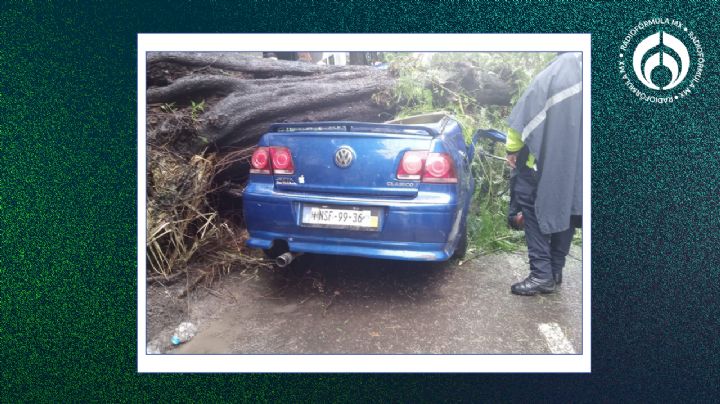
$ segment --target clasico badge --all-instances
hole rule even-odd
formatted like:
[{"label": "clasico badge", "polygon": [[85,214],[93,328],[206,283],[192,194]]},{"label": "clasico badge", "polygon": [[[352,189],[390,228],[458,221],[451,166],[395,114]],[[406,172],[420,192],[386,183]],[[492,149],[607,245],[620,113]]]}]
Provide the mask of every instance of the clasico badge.
[{"label": "clasico badge", "polygon": [[638,23],[625,37],[620,47],[619,60],[619,70],[625,86],[641,100],[654,103],[671,103],[697,91],[696,84],[700,81],[705,61],[702,46],[697,36],[680,21],[666,18],[655,18]]}]

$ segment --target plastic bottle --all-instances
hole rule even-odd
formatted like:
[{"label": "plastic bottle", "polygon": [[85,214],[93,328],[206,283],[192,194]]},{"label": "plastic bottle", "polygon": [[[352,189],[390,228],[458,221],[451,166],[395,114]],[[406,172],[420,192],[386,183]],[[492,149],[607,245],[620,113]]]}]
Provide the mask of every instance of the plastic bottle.
[{"label": "plastic bottle", "polygon": [[189,322],[183,322],[176,328],[174,334],[171,339],[171,343],[174,345],[179,345],[188,341],[194,337],[197,330],[196,326]]}]

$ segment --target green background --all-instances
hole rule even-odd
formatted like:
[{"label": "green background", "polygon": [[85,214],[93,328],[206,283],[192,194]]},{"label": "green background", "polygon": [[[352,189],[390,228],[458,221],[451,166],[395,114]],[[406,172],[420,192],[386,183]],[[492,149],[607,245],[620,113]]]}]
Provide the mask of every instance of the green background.
[{"label": "green background", "polygon": [[[381,396],[395,400],[506,399],[650,399],[712,399],[718,395],[718,300],[720,257],[720,180],[718,24],[720,14],[717,2],[690,4],[660,1],[641,5],[615,2],[586,4],[515,2],[487,5],[479,1],[413,2],[348,1],[242,2],[157,2],[149,6],[126,2],[95,4],[72,2],[12,2],[0,4],[0,327],[1,400],[185,400],[270,399],[361,400]],[[136,373],[136,163],[137,32],[547,32],[592,33],[592,375],[160,375]],[[693,29],[704,45],[706,68],[695,95],[670,105],[644,104],[625,88],[616,69],[619,47],[626,33],[640,21],[654,17],[675,18]]]}]

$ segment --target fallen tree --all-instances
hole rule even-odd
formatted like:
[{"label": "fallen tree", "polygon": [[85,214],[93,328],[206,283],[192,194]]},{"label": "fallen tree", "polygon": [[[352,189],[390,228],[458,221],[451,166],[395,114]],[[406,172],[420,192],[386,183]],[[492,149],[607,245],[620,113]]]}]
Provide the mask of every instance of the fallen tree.
[{"label": "fallen tree", "polygon": [[[147,93],[147,104],[165,104],[186,105],[193,102],[205,101],[202,113],[198,115],[199,133],[206,141],[221,147],[232,145],[245,146],[254,144],[273,122],[325,120],[346,120],[380,122],[393,118],[403,101],[394,97],[396,78],[393,69],[383,70],[367,66],[328,66],[299,62],[266,59],[229,53],[197,52],[157,52],[149,54],[147,80],[149,87]],[[434,71],[424,79],[424,85],[429,88],[438,86],[472,95],[477,103],[483,105],[508,105],[514,90],[510,77],[501,77],[492,73],[481,71],[467,63],[454,63]]]},{"label": "fallen tree", "polygon": [[395,108],[376,95],[389,94],[395,81],[387,71],[365,66],[325,66],[220,53],[153,53],[148,56],[148,83],[147,104],[173,103],[183,106],[193,101],[209,100],[203,112],[198,118],[200,125],[199,132],[207,141],[222,147],[232,145],[241,146],[254,144],[272,122],[322,120],[358,120],[378,122],[394,117]]},{"label": "fallen tree", "polygon": [[[252,148],[272,123],[337,120],[380,122],[392,119],[400,109],[414,102],[396,90],[399,79],[398,70],[361,66],[324,66],[301,62],[265,59],[231,53],[193,52],[152,52],[147,57],[147,141],[148,171],[147,176],[148,270],[165,279],[192,266],[227,270],[235,265],[256,266],[262,262],[250,256],[243,244],[246,235],[240,220],[231,220],[212,199],[240,201],[239,192],[245,180]],[[470,64],[452,63],[422,75],[414,85],[432,92],[439,105],[461,93],[479,105],[508,105],[514,88],[509,77],[482,71]]]}]

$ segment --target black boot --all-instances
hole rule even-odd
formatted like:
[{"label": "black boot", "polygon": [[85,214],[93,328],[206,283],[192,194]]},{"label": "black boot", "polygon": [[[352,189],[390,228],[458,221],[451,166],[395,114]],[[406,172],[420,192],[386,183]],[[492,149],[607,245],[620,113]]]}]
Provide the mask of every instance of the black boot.
[{"label": "black boot", "polygon": [[562,282],[562,269],[556,272],[553,272],[553,277],[556,285],[560,285]]},{"label": "black boot", "polygon": [[555,292],[555,282],[552,278],[547,280],[540,279],[531,274],[526,279],[511,286],[511,292],[517,295],[530,296],[535,295],[540,293],[543,294],[551,293]]}]

